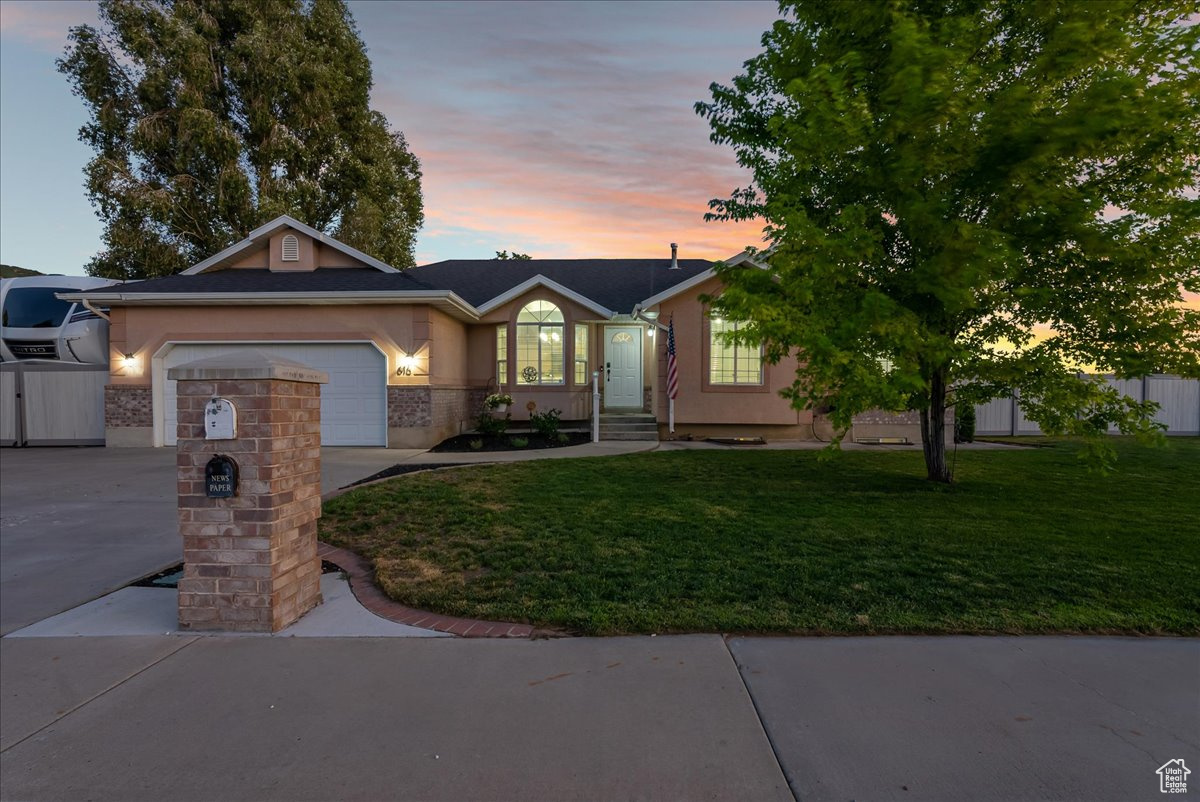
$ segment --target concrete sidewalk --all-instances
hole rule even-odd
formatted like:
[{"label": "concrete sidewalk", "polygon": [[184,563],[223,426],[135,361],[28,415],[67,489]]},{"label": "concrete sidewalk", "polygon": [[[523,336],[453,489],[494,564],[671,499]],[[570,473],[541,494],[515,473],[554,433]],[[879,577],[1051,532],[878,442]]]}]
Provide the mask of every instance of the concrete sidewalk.
[{"label": "concrete sidewalk", "polygon": [[0,732],[0,798],[7,800],[430,800],[792,800],[791,794],[724,642],[718,635],[541,641],[191,638],[3,639],[0,644],[5,710]]},{"label": "concrete sidewalk", "polygon": [[1200,766],[1200,642],[1194,639],[1037,637],[1017,638],[734,638],[694,635],[533,641],[208,637],[12,638],[0,640],[4,716],[0,718],[0,800],[229,800],[662,800],[1087,800],[1119,802],[1160,799],[1156,769],[1171,759]]}]

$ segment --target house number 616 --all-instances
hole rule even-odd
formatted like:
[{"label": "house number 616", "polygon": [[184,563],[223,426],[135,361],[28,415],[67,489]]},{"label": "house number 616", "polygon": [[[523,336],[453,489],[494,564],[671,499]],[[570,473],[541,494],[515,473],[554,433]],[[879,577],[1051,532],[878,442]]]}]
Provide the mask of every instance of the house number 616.
[{"label": "house number 616", "polygon": [[413,370],[411,366],[398,366],[396,373],[399,376],[413,376]]}]

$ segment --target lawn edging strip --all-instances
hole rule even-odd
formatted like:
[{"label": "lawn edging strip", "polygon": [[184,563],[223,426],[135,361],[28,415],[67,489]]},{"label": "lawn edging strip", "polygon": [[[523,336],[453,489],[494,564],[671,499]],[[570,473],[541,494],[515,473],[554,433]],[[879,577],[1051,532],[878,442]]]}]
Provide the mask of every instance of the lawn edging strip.
[{"label": "lawn edging strip", "polygon": [[373,571],[368,561],[351,551],[320,542],[318,542],[318,555],[320,559],[334,563],[347,574],[352,592],[361,604],[370,612],[392,622],[469,638],[524,638],[559,637],[562,633],[535,628],[531,625],[477,620],[444,615],[414,609],[389,599],[373,580]]}]

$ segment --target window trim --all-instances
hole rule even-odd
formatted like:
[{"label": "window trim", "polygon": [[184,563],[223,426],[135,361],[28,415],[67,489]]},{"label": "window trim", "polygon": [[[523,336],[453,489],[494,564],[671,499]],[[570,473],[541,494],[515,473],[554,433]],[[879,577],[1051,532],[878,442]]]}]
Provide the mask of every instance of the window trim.
[{"label": "window trim", "polygon": [[[590,342],[590,336],[587,323],[573,323],[573,349],[572,360],[574,385],[580,387],[590,385],[591,381],[589,350]],[[581,330],[583,334],[583,353],[580,355],[580,334]],[[583,379],[579,380],[579,370],[581,364],[583,368]]]},{"label": "window trim", "polygon": [[760,343],[760,381],[756,383],[719,383],[711,381],[712,338],[711,309],[704,307],[701,312],[701,328],[702,374],[701,391],[716,393],[768,393],[770,386],[769,364],[763,357],[763,347]]},{"label": "window trim", "polygon": [[[513,348],[518,362],[520,361],[521,339],[522,327],[536,330],[535,340],[538,344],[537,361],[539,374],[537,382],[527,382],[514,373],[513,389],[526,388],[561,387],[567,386],[567,349],[566,334],[567,322],[561,306],[547,298],[533,298],[518,308],[512,322],[515,327]],[[543,361],[542,345],[545,341],[540,336],[543,329],[556,329],[560,332],[561,352],[558,366],[560,378],[556,381],[544,381],[540,367]],[[549,323],[543,322],[524,322],[519,319],[527,308],[536,303],[549,304],[558,314],[562,321]],[[519,372],[521,365],[515,364],[513,368]]]},{"label": "window trim", "polygon": [[497,324],[495,329],[496,337],[494,353],[495,359],[495,369],[497,386],[501,388],[510,385],[508,370],[510,362],[508,344],[508,323]]}]

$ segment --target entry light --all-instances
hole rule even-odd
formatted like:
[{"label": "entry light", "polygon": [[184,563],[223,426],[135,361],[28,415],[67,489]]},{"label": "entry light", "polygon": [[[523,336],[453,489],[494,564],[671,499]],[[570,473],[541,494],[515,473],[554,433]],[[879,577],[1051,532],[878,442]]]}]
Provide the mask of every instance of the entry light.
[{"label": "entry light", "polygon": [[650,338],[654,338],[655,334],[655,330],[653,327],[649,327],[648,329],[647,327],[647,337]]},{"label": "entry light", "polygon": [[404,353],[398,359],[397,364],[396,375],[402,375],[409,376],[413,375],[414,371],[418,364],[418,358],[414,355]]},{"label": "entry light", "polygon": [[126,369],[135,369],[138,364],[137,356],[133,353],[127,353],[123,355],[122,362],[122,367]]}]

